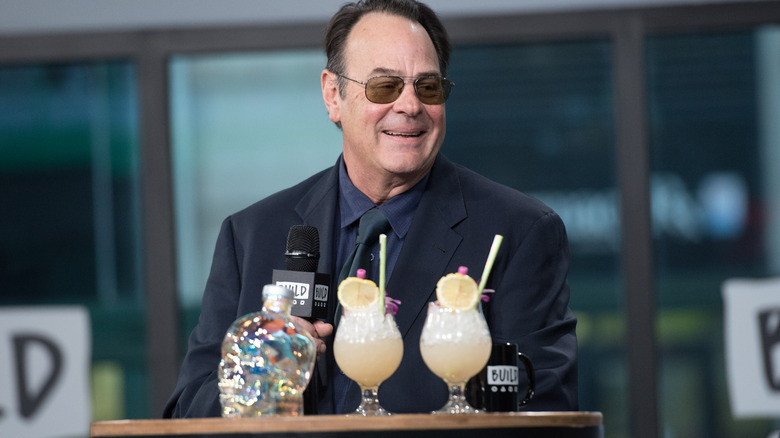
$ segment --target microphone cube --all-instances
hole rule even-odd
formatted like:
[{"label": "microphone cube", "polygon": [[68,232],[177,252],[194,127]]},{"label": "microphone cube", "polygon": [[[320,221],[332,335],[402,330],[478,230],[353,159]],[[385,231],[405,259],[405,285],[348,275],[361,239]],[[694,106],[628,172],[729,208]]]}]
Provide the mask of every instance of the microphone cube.
[{"label": "microphone cube", "polygon": [[293,299],[291,315],[311,319],[327,319],[328,313],[328,296],[330,284],[330,276],[326,274],[302,271],[277,270],[273,270],[272,283],[289,289],[293,291]]}]

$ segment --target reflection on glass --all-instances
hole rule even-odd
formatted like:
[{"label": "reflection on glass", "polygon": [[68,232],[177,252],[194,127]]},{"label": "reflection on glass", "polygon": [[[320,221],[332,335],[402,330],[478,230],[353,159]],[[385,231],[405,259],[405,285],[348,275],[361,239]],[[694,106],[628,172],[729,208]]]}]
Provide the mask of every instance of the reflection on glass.
[{"label": "reflection on glass", "polygon": [[197,307],[210,269],[213,247],[220,224],[225,217],[281,189],[288,187],[321,170],[334,164],[341,150],[341,132],[329,121],[320,90],[320,74],[325,65],[325,57],[320,50],[295,51],[193,56],[175,56],[170,65],[172,137],[179,282],[182,305],[188,308]]},{"label": "reflection on glass", "polygon": [[94,419],[148,418],[147,406],[143,304],[140,276],[141,265],[138,166],[138,133],[135,70],[131,62],[116,62],[10,65],[0,67],[0,200],[3,212],[0,219],[0,305],[82,304],[90,307],[93,331],[93,377],[96,383],[93,393]]},{"label": "reflection on glass", "polygon": [[780,45],[777,30],[765,29],[723,33],[652,36],[646,40],[650,139],[652,159],[652,209],[658,277],[659,314],[657,324],[660,340],[660,409],[663,430],[672,435],[718,437],[767,435],[771,429],[767,421],[734,419],[729,410],[724,368],[721,284],[732,277],[761,277],[780,274],[780,267],[772,265],[773,254],[780,253],[779,245],[767,239],[780,222],[771,205],[778,205],[778,184],[770,182],[779,174],[777,155],[780,137],[772,132],[780,113],[780,89],[780,68],[776,61]]}]

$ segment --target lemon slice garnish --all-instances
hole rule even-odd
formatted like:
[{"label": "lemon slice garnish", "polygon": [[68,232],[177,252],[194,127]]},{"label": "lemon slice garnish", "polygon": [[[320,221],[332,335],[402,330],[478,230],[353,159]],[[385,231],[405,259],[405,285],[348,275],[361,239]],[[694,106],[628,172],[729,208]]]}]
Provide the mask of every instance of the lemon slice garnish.
[{"label": "lemon slice garnish", "polygon": [[337,293],[339,301],[344,308],[351,311],[362,309],[366,309],[377,304],[379,300],[379,290],[377,286],[373,281],[357,277],[348,277],[340,283]]},{"label": "lemon slice garnish", "polygon": [[464,311],[476,308],[479,298],[477,283],[472,278],[467,275],[467,268],[461,266],[458,272],[449,274],[443,277],[437,282],[436,291],[437,299],[442,306],[456,311]]}]

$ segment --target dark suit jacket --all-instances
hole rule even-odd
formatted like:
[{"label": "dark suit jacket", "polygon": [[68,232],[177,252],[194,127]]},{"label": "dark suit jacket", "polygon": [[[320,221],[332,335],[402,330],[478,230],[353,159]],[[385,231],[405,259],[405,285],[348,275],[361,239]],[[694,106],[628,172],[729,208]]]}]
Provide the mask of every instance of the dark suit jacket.
[{"label": "dark suit jacket", "polygon": [[[569,293],[567,278],[569,255],[565,227],[557,214],[545,205],[513,189],[500,185],[438,156],[387,287],[388,294],[402,303],[395,319],[404,338],[404,355],[399,369],[379,389],[381,405],[392,412],[427,412],[440,408],[446,402],[447,386],[426,367],[419,351],[419,339],[429,301],[435,300],[435,285],[441,276],[458,270],[459,265],[470,267],[470,275],[479,281],[495,233],[505,236],[486,287],[496,291],[484,308],[494,342],[514,342],[532,360],[536,370],[536,394],[526,410],[578,410],[575,317],[568,307]],[[236,318],[259,309],[262,303],[261,292],[264,285],[271,283],[272,269],[285,269],[284,250],[290,226],[304,224],[315,226],[320,232],[321,250],[318,272],[336,274],[334,239],[338,224],[338,164],[311,177],[297,185],[277,193],[225,219],[216,246],[211,272],[205,289],[199,322],[193,331],[175,391],[165,408],[164,417],[220,416],[217,381],[220,345],[229,326]],[[332,395],[326,378],[321,380],[318,413],[332,413]],[[357,406],[359,391],[353,386],[347,406]],[[335,293],[330,293],[331,317],[335,308]],[[328,357],[320,360],[332,361],[331,348]]]}]

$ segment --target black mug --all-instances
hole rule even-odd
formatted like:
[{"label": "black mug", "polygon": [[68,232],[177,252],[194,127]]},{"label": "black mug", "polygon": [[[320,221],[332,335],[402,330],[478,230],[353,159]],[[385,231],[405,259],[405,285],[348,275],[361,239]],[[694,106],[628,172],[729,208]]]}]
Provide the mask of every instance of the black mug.
[{"label": "black mug", "polygon": [[[474,408],[492,412],[508,412],[517,411],[524,406],[532,399],[535,389],[535,374],[533,366],[529,358],[518,351],[518,345],[511,343],[493,343],[490,358],[485,368],[468,382],[466,389],[467,400]],[[525,396],[520,400],[519,395],[519,385],[520,377],[519,362],[523,363],[528,382],[528,386]]]}]

